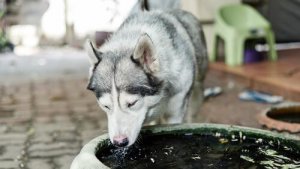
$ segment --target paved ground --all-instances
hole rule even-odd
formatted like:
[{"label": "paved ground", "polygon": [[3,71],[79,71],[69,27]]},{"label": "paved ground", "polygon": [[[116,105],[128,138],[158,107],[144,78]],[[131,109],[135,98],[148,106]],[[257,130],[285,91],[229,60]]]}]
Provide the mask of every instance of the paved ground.
[{"label": "paved ground", "polygon": [[[87,79],[84,75],[72,76],[66,75],[65,77],[55,78],[41,78],[38,80],[19,80],[18,82],[0,81],[0,169],[14,169],[18,168],[39,169],[68,169],[72,160],[86,142],[102,133],[106,132],[107,123],[105,114],[101,112],[96,103],[94,96],[86,90]],[[207,100],[204,104],[199,115],[197,122],[203,122],[233,124],[254,127],[260,127],[255,118],[257,113],[270,105],[266,105],[239,101],[237,97],[238,93],[245,88],[243,86],[229,79],[209,73],[207,77],[206,86],[213,86],[218,85],[223,87],[224,91],[222,95]]]},{"label": "paved ground", "polygon": [[33,169],[68,169],[71,161],[78,152],[83,143],[95,136],[104,132],[106,127],[106,122],[104,114],[100,112],[93,97],[85,89],[86,80],[52,80],[50,81],[25,83],[14,86],[1,85],[0,131],[0,168],[6,169],[23,167]]},{"label": "paved ground", "polygon": [[[48,169],[68,169],[72,159],[79,151],[83,144],[92,138],[106,131],[107,124],[105,114],[99,110],[93,95],[85,89],[87,80],[84,78],[59,79],[36,82],[23,82],[16,84],[2,84],[0,88],[0,153],[0,168],[7,169],[13,168]],[[266,105],[256,105],[248,103],[242,103],[238,106],[240,102],[236,97],[238,87],[234,87],[229,90],[225,85],[226,92],[218,97],[209,99],[203,106],[201,118],[196,121],[201,121],[219,123],[236,124],[255,127],[259,126],[253,116]],[[208,77],[208,82],[211,85],[216,84],[224,86],[212,77]]]}]

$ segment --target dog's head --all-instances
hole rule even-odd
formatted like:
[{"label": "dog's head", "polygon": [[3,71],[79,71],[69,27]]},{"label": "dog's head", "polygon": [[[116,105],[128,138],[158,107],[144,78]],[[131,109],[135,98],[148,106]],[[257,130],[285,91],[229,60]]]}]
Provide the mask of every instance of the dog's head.
[{"label": "dog's head", "polygon": [[92,66],[90,72],[90,78],[88,86],[88,89],[94,92],[100,107],[106,112],[108,119],[109,136],[112,143],[120,147],[133,145],[137,137],[149,110],[159,103],[162,97],[161,91],[162,85],[162,81],[156,77],[160,68],[159,61],[156,56],[155,48],[151,39],[147,34],[142,34],[138,40],[136,45],[131,49],[114,51],[109,51],[103,52],[96,50],[90,42],[87,43],[87,48]]}]

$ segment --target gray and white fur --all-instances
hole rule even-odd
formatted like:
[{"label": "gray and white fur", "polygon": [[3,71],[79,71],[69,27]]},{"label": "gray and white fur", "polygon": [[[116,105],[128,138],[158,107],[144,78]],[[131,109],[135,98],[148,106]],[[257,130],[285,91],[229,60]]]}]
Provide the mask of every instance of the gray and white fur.
[{"label": "gray and white fur", "polygon": [[136,140],[143,124],[163,118],[167,124],[178,123],[182,123],[185,118],[188,123],[194,118],[203,99],[203,82],[207,67],[207,51],[203,31],[199,22],[192,14],[179,10],[166,12],[158,11],[143,12],[130,16],[110,38],[103,45],[100,49],[95,49],[90,41],[86,44],[92,66],[90,72],[90,77],[88,89],[94,92],[101,108],[106,112],[108,119],[108,124],[109,136],[112,143],[120,147],[132,145]]}]

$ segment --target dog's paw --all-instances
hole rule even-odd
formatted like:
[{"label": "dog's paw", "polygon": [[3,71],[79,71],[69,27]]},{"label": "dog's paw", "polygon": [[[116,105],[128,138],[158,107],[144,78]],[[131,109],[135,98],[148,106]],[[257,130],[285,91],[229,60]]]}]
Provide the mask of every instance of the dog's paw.
[{"label": "dog's paw", "polygon": [[82,153],[77,156],[76,156],[71,165],[70,169],[108,169],[108,167],[104,166],[96,157],[95,155],[86,153]]}]

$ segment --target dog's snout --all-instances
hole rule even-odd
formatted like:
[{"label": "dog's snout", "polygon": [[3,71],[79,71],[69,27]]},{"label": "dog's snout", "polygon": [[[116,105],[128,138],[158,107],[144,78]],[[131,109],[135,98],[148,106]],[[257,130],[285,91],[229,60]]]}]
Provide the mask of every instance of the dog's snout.
[{"label": "dog's snout", "polygon": [[128,145],[129,143],[129,141],[127,137],[123,135],[115,137],[113,139],[113,144],[119,147],[124,147]]}]

